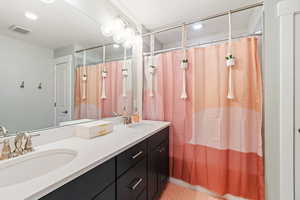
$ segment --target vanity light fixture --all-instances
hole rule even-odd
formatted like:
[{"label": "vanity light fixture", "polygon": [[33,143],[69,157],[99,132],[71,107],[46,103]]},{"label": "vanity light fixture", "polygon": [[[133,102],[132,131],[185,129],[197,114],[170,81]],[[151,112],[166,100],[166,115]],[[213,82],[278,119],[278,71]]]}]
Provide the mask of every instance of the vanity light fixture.
[{"label": "vanity light fixture", "polygon": [[29,19],[34,21],[38,19],[38,16],[35,14],[31,12],[25,12],[25,16]]},{"label": "vanity light fixture", "polygon": [[199,30],[203,28],[203,24],[199,23],[197,23],[193,25],[193,30]]},{"label": "vanity light fixture", "polygon": [[135,42],[136,38],[135,30],[127,26],[129,24],[119,17],[112,20],[102,25],[101,28],[102,34],[107,37],[109,37],[113,36],[113,39],[116,44],[116,45],[112,46],[115,48],[119,48],[120,45],[118,44],[122,44],[124,48],[131,48]]},{"label": "vanity light fixture", "polygon": [[44,3],[49,4],[53,3],[57,0],[39,0],[42,1]]}]

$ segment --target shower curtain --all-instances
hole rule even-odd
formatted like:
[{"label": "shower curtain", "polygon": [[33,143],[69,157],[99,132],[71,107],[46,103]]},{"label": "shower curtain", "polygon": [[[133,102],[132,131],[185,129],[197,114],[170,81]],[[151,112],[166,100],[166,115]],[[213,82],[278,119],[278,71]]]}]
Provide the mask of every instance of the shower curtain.
[{"label": "shower curtain", "polygon": [[[123,61],[116,61],[103,64],[99,64],[86,66],[76,67],[75,96],[75,114],[74,112],[75,119],[99,119],[107,117],[112,117],[113,112],[121,114],[123,113],[123,109],[126,105],[126,109],[129,114],[132,110],[132,104],[131,67],[128,68],[129,72],[129,76],[127,79],[127,96],[123,97],[122,91],[123,85],[123,77],[122,75]],[[106,79],[105,89],[107,98],[105,99],[101,99],[102,79],[101,72],[104,66],[105,65],[108,75]],[[87,77],[86,83],[80,78],[83,76],[86,71]],[[127,60],[127,66],[131,66],[131,60]],[[83,98],[84,94],[82,93],[86,93],[85,98]]]},{"label": "shower curtain", "polygon": [[[233,42],[233,54],[236,58],[236,64],[233,69],[233,76],[235,99],[227,99],[228,83],[228,70],[225,59],[227,43],[198,48],[193,48],[188,50],[189,67],[187,71],[188,100],[184,100],[180,98],[182,86],[182,70],[180,66],[183,55],[182,51],[174,51],[155,56],[156,73],[154,83],[154,97],[149,97],[149,77],[148,70],[145,70],[144,108],[144,119],[172,121],[170,140],[170,175],[175,178],[180,179],[194,185],[199,185],[220,195],[229,194],[249,199],[264,200],[264,194],[262,140],[262,91],[261,68],[258,53],[258,38],[252,37],[238,40]],[[150,57],[145,57],[144,61],[147,68]]]}]

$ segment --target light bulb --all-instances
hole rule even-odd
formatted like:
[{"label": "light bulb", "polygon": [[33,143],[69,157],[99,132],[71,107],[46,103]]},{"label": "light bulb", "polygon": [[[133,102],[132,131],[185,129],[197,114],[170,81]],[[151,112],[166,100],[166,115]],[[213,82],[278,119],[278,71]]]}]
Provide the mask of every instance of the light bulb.
[{"label": "light bulb", "polygon": [[121,44],[119,43],[123,43],[126,39],[124,36],[124,32],[119,32],[115,34],[114,34],[113,38],[115,42]]},{"label": "light bulb", "polygon": [[109,37],[113,35],[113,28],[111,24],[108,23],[103,25],[102,24],[101,29],[102,33],[104,36]]},{"label": "light bulb", "polygon": [[123,31],[125,27],[125,23],[120,18],[116,18],[113,23],[113,29],[114,33],[117,33],[119,31]]},{"label": "light bulb", "polygon": [[126,36],[123,36],[127,39],[125,40],[130,40],[135,37],[135,31],[131,28],[126,28],[124,32],[124,35]]},{"label": "light bulb", "polygon": [[34,21],[38,19],[38,16],[35,14],[31,12],[26,12],[25,15],[27,18]]},{"label": "light bulb", "polygon": [[199,30],[203,28],[203,24],[199,23],[195,24],[193,26],[194,31],[195,30]]},{"label": "light bulb", "polygon": [[121,45],[126,49],[127,49],[131,48],[134,44],[135,43],[131,40],[127,40]]},{"label": "light bulb", "polygon": [[50,4],[55,2],[57,0],[40,0],[43,2],[47,4]]},{"label": "light bulb", "polygon": [[119,44],[113,44],[113,48],[117,49],[121,47],[120,46]]}]

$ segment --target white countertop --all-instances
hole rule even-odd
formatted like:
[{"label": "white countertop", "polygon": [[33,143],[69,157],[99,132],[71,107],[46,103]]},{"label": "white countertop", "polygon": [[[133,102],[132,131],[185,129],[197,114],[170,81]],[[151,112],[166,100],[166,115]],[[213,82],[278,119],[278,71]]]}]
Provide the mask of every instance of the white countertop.
[{"label": "white countertop", "polygon": [[[66,183],[80,176],[90,170],[110,159],[163,129],[171,125],[169,122],[152,121],[142,121],[141,124],[137,124],[132,127],[125,128],[124,125],[115,125],[112,133],[89,140],[83,139],[76,137],[72,137],[55,142],[36,147],[33,153],[55,149],[68,149],[76,151],[78,153],[74,160],[62,167],[50,172],[43,176],[18,184],[7,187],[0,187],[0,193],[1,199],[18,200],[34,200],[38,199],[60,187]],[[31,172],[23,172],[27,174]],[[43,167],[42,162],[40,167]]]}]

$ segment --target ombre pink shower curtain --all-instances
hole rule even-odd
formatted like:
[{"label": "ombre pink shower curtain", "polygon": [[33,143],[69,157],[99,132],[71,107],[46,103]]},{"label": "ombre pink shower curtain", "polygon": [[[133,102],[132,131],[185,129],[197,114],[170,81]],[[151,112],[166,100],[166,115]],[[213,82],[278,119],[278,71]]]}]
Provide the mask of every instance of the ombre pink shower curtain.
[{"label": "ombre pink shower curtain", "polygon": [[[220,195],[231,194],[249,199],[264,200],[264,182],[262,144],[262,91],[261,68],[258,53],[258,38],[252,37],[239,40],[233,42],[233,54],[236,58],[236,64],[233,69],[234,94],[236,98],[232,100],[227,99],[228,83],[228,71],[225,60],[227,44],[221,44],[200,48],[193,48],[188,50],[189,67],[187,73],[188,100],[184,100],[180,98],[182,86],[182,70],[180,64],[183,53],[179,51],[170,52],[154,56],[157,67],[154,83],[154,97],[149,97],[149,77],[148,70],[145,70],[144,119],[172,121],[170,149],[171,176],[194,185],[200,185]],[[146,68],[149,60],[149,56],[145,61]]]},{"label": "ombre pink shower curtain", "polygon": [[[123,66],[123,61],[115,61],[111,62],[105,63],[106,70],[108,71],[108,75],[106,79],[105,89],[107,98],[105,99],[101,99],[102,79],[101,72],[104,66],[104,64],[91,65],[87,66],[77,67],[76,70],[75,93],[75,108],[74,119],[99,119],[107,117],[111,117],[113,112],[122,113],[125,105],[128,112],[132,112],[132,104],[131,89],[132,88],[128,87],[126,98],[122,96],[123,82],[122,70]],[[85,84],[82,78],[86,70],[87,76],[87,80]],[[84,89],[86,93],[86,98],[83,98]]]}]

